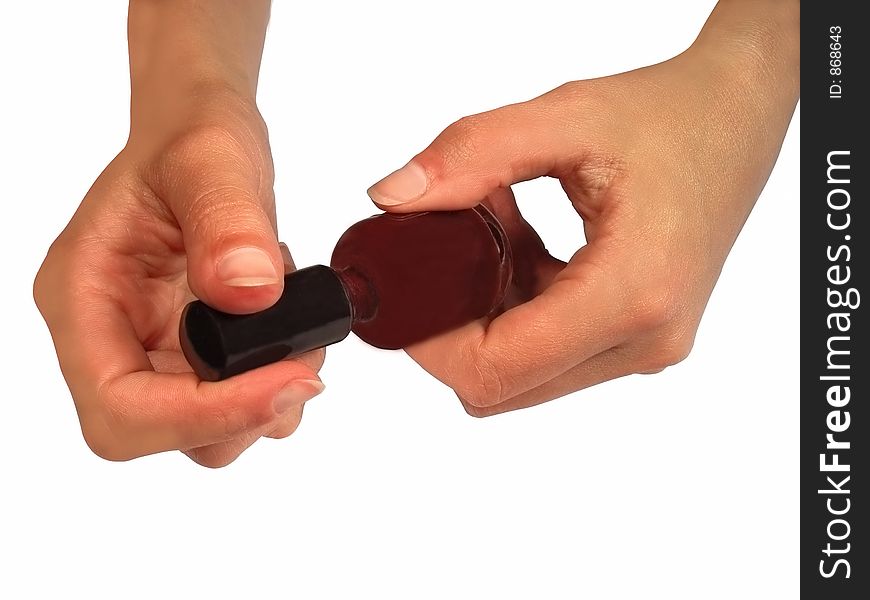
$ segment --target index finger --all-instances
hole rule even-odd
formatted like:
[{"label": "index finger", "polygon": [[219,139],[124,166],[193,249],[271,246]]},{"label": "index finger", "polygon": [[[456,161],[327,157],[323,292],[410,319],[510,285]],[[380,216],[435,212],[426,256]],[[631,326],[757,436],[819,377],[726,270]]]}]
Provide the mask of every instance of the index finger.
[{"label": "index finger", "polygon": [[39,283],[38,303],[51,332],[62,371],[74,399],[85,439],[96,454],[111,460],[123,460],[172,449],[186,449],[225,441],[273,421],[282,409],[289,409],[295,397],[299,404],[317,393],[319,380],[312,370],[298,361],[284,361],[220,382],[200,382],[193,373],[155,373],[141,340],[120,302],[107,293],[87,285],[59,285],[63,278],[52,277]]},{"label": "index finger", "polygon": [[622,280],[615,271],[605,266],[612,262],[608,241],[596,240],[581,249],[540,295],[503,313],[490,322],[480,320],[408,348],[409,355],[431,374],[453,388],[465,403],[479,407],[494,406],[556,378],[581,363],[625,341],[631,335],[631,324],[623,317],[629,303]]}]

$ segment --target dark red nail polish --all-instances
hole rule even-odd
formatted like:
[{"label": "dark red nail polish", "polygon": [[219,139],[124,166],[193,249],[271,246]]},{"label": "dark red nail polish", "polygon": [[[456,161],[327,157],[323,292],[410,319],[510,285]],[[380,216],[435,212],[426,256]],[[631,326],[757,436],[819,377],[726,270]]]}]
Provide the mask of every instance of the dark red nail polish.
[{"label": "dark red nail polish", "polygon": [[379,348],[400,349],[490,314],[500,306],[512,274],[511,247],[500,224],[488,209],[480,205],[473,209],[400,215],[384,213],[356,223],[343,234],[335,247],[329,268],[320,264],[286,275],[283,295],[273,307],[251,315],[233,315],[214,310],[200,301],[191,302],[182,313],[180,329],[181,348],[196,373],[204,380],[219,380],[285,358],[340,341],[352,330],[364,341]]}]

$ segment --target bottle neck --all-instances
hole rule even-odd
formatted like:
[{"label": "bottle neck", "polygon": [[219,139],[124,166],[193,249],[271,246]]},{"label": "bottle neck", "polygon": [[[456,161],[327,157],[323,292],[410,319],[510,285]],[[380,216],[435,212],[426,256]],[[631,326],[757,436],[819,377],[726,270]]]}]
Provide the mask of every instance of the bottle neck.
[{"label": "bottle neck", "polygon": [[377,315],[378,300],[376,291],[370,280],[352,266],[335,270],[351,305],[353,322],[368,322]]}]

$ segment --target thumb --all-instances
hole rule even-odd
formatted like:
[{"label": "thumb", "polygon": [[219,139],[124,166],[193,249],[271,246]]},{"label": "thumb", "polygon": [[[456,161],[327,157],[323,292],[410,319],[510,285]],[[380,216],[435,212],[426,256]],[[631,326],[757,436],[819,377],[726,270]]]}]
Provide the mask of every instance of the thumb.
[{"label": "thumb", "polygon": [[192,292],[210,306],[229,313],[252,313],[267,308],[276,302],[283,290],[283,261],[270,208],[274,203],[271,190],[261,192],[259,178],[238,172],[234,165],[209,164],[189,171],[172,192],[170,202],[181,230],[187,258],[188,282]]},{"label": "thumb", "polygon": [[540,98],[463,118],[449,126],[424,150],[403,167],[384,178],[368,190],[369,197],[382,209],[393,212],[406,212],[428,210],[452,210],[472,207],[499,188],[549,174],[564,160],[577,151],[572,145],[565,126],[551,110],[546,110]]}]

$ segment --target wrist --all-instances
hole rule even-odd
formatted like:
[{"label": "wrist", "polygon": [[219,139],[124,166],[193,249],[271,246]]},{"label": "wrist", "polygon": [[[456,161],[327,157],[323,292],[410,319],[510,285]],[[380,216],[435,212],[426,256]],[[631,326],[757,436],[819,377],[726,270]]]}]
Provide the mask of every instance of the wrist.
[{"label": "wrist", "polygon": [[142,130],[154,133],[174,131],[188,123],[198,115],[226,103],[254,107],[260,62],[269,10],[269,0],[247,0],[241,3],[230,0],[213,0],[207,3],[185,0],[158,2],[151,0],[130,0],[128,21],[131,93],[131,137]]},{"label": "wrist", "polygon": [[138,145],[151,147],[170,140],[182,133],[199,127],[220,126],[228,120],[239,116],[252,117],[261,121],[254,96],[231,81],[216,78],[180,79],[155,78],[148,81],[148,85],[138,90],[134,87],[131,94],[130,141]]},{"label": "wrist", "polygon": [[800,0],[720,0],[694,43],[684,54],[691,59],[707,64],[711,68],[724,72],[731,71],[732,76],[758,80],[758,84],[766,88],[776,85],[783,86],[783,91],[797,99],[799,94],[800,52]]}]

